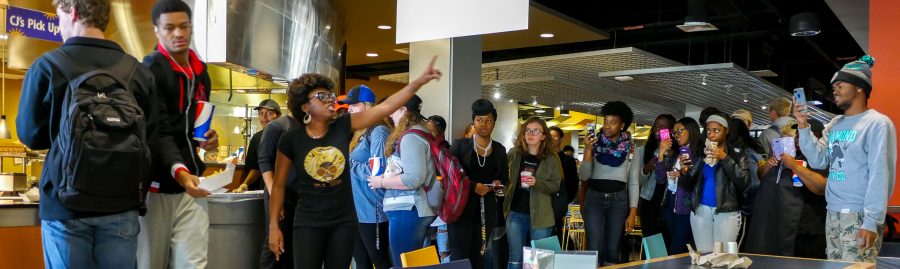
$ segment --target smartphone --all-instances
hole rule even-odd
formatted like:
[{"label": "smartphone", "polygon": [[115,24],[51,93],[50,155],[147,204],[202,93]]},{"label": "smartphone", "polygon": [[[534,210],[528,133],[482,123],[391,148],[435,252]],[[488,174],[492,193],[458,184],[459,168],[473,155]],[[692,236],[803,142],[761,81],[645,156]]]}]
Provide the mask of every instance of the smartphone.
[{"label": "smartphone", "polygon": [[691,159],[691,152],[689,147],[687,146],[682,146],[681,148],[680,146],[679,152],[681,156],[682,157],[689,160]]},{"label": "smartphone", "polygon": [[808,114],[807,105],[807,99],[805,95],[805,91],[802,87],[800,88],[795,88],[793,91],[794,96],[796,101],[800,106],[800,112],[804,114]]},{"label": "smartphone", "polygon": [[659,132],[659,137],[661,141],[666,141],[671,140],[671,134],[669,129],[661,129]]},{"label": "smartphone", "polygon": [[587,135],[589,137],[594,137],[595,135],[595,125],[594,123],[590,123],[586,125],[587,131],[588,132]]}]

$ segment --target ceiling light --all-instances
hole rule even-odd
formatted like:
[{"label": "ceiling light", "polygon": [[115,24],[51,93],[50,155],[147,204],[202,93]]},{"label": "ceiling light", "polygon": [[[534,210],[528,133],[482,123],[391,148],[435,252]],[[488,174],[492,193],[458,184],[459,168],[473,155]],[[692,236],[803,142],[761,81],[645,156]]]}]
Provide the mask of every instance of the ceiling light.
[{"label": "ceiling light", "polygon": [[236,134],[241,134],[241,129],[237,126],[235,126],[233,130],[233,133]]},{"label": "ceiling light", "polygon": [[809,103],[816,106],[820,106],[824,103],[818,100],[812,100],[814,101],[810,101]]},{"label": "ceiling light", "polygon": [[500,94],[499,90],[496,90],[493,95],[493,97],[495,100],[499,100],[501,98],[501,94]]},{"label": "ceiling light", "polygon": [[545,38],[551,38],[555,36],[554,34],[550,33],[544,33],[540,34],[540,37]]},{"label": "ceiling light", "polygon": [[634,79],[632,76],[617,76],[613,78],[618,81],[630,81]]},{"label": "ceiling light", "polygon": [[539,109],[535,110],[535,113],[540,114],[542,114],[546,112],[546,111],[542,109]]},{"label": "ceiling light", "polygon": [[536,99],[536,96],[532,96],[533,99],[532,104],[533,105],[538,105],[538,103]]},{"label": "ceiling light", "polygon": [[749,101],[747,95],[747,93],[744,93],[743,101],[744,103],[748,103]]},{"label": "ceiling light", "polygon": [[376,27],[379,29],[384,30],[388,30],[392,29],[392,27],[388,25],[380,25]]},{"label": "ceiling light", "polygon": [[761,107],[763,110],[767,110],[769,108],[767,106],[763,106]]},{"label": "ceiling light", "polygon": [[366,53],[366,56],[371,57],[377,57],[380,55],[376,53]]},{"label": "ceiling light", "polygon": [[509,103],[513,103],[515,101],[513,99],[509,99],[508,101]]},{"label": "ceiling light", "polygon": [[326,25],[324,28],[327,30],[330,30],[331,28],[331,26],[330,25]]},{"label": "ceiling light", "polygon": [[819,17],[815,13],[809,12],[804,12],[792,16],[790,22],[789,27],[789,31],[791,34],[791,36],[800,37],[807,37],[816,35],[821,32],[820,27],[820,22]]},{"label": "ceiling light", "polygon": [[705,74],[702,74],[700,75],[702,79],[701,84],[705,86],[708,85],[707,82],[707,76],[709,75]]}]

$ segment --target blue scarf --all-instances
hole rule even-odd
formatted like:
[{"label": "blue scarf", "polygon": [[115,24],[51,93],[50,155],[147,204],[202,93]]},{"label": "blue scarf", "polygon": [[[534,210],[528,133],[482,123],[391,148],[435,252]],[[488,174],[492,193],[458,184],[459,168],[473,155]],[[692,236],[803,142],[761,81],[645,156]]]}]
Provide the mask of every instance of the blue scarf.
[{"label": "blue scarf", "polygon": [[617,140],[613,141],[603,135],[599,135],[600,139],[593,146],[593,150],[594,158],[601,164],[613,167],[618,167],[624,163],[631,151],[632,146],[631,135],[627,132],[623,132]]}]

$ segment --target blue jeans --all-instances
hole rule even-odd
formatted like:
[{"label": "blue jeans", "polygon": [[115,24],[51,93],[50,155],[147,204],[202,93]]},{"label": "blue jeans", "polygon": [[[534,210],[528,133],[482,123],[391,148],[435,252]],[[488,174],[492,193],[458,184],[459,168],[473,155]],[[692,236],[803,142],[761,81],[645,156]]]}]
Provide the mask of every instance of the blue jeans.
[{"label": "blue jeans", "polygon": [[415,206],[411,210],[399,211],[386,211],[389,223],[389,236],[391,251],[392,261],[395,266],[401,266],[400,254],[416,250],[421,248],[425,237],[426,231],[436,218],[435,216],[425,217],[419,217]]},{"label": "blue jeans", "polygon": [[599,252],[598,265],[616,264],[620,262],[620,247],[621,239],[625,232],[625,221],[630,211],[627,190],[623,190],[615,193],[603,193],[592,190],[588,190],[586,195],[584,207],[582,209],[582,213],[585,223],[585,231],[587,240],[586,245],[587,250],[595,250]]},{"label": "blue jeans", "polygon": [[530,246],[530,240],[537,240],[546,238],[551,236],[553,226],[542,228],[533,228],[531,225],[531,215],[510,211],[507,217],[507,235],[509,246],[509,258],[508,269],[517,269],[522,268],[523,256],[523,247]]},{"label": "blue jeans", "polygon": [[688,250],[685,244],[692,243],[693,239],[690,221],[690,215],[679,215],[674,213],[675,199],[675,194],[667,191],[669,196],[666,200],[665,215],[665,220],[670,239],[669,246],[667,246],[668,254],[672,255],[676,254],[687,253]]},{"label": "blue jeans", "polygon": [[45,268],[136,268],[137,238],[140,229],[137,209],[112,215],[57,221],[41,220],[41,226]]}]

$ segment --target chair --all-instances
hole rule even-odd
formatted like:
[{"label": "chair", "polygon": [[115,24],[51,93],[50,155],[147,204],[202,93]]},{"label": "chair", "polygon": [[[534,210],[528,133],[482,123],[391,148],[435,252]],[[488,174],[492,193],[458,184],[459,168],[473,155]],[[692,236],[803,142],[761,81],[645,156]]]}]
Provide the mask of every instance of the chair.
[{"label": "chair", "polygon": [[[403,268],[426,269],[472,269],[471,262],[467,259],[459,260],[448,263],[440,264],[429,265],[414,267],[403,267]],[[392,267],[395,268],[402,268],[400,267]]]},{"label": "chair", "polygon": [[419,266],[436,265],[440,263],[435,246],[430,246],[428,247],[401,254],[401,262],[403,267],[412,267]]},{"label": "chair", "polygon": [[563,251],[555,254],[554,263],[554,268],[567,269],[597,269],[596,265],[598,260],[598,251]]},{"label": "chair", "polygon": [[559,253],[562,251],[559,240],[557,236],[551,236],[546,238],[537,240],[531,240],[531,246],[534,248],[549,250],[556,252],[554,253]]},{"label": "chair", "polygon": [[643,238],[642,241],[643,250],[645,258],[648,260],[655,258],[665,257],[668,256],[667,250],[663,239],[662,234],[656,234],[651,236]]}]

